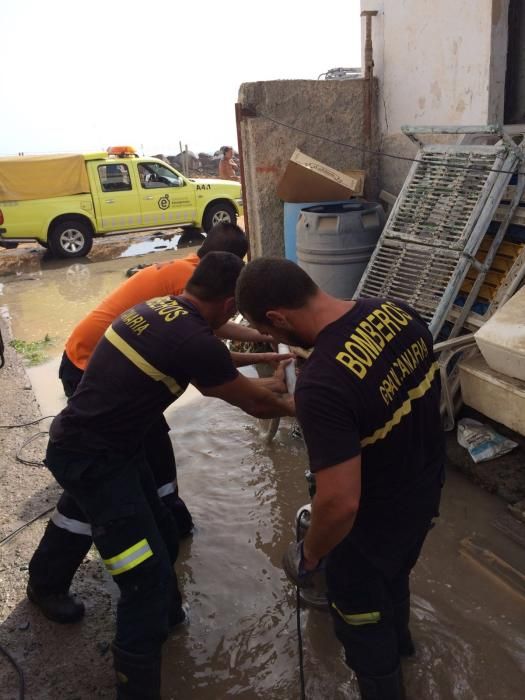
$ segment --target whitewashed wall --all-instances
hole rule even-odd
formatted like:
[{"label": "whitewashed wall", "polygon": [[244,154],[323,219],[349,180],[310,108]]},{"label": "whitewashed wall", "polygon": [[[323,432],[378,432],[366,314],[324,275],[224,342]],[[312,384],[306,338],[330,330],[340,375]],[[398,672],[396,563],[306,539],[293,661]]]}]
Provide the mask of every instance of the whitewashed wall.
[{"label": "whitewashed wall", "polygon": [[[503,120],[505,70],[506,66],[508,0],[361,0],[361,10],[379,10],[378,16],[373,18],[374,72],[379,81],[378,117],[384,150],[401,154],[410,153],[410,143],[399,133],[402,125],[452,124],[459,125],[485,124]],[[408,167],[398,161],[383,159],[381,180],[384,188],[397,192],[401,186]]]}]

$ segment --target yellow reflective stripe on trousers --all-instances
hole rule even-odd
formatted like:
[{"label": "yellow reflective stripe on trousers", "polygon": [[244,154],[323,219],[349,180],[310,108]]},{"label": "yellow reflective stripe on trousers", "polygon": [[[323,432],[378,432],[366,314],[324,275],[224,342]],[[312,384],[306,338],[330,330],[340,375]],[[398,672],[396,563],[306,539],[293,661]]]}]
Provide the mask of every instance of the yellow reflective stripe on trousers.
[{"label": "yellow reflective stripe on trousers", "polygon": [[386,422],[384,426],[378,429],[371,435],[361,440],[361,447],[365,447],[385,438],[396,425],[400,423],[402,418],[410,413],[412,409],[412,401],[423,397],[430,388],[434,375],[438,369],[438,365],[435,361],[419,385],[413,388],[408,391],[408,397],[398,409],[394,413],[391,419]]},{"label": "yellow reflective stripe on trousers", "polygon": [[106,567],[112,576],[118,575],[134,568],[147,559],[154,555],[148,543],[147,539],[142,539],[141,541],[112,558],[103,560]]},{"label": "yellow reflective stripe on trousers", "polygon": [[162,381],[174,395],[179,395],[182,393],[180,388],[175,379],[163,373],[152,365],[113,330],[111,326],[105,332],[106,339],[124,355],[140,370],[155,381]]},{"label": "yellow reflective stripe on trousers", "polygon": [[343,620],[348,624],[354,626],[358,626],[368,624],[374,624],[380,622],[381,618],[381,613],[378,611],[366,613],[352,614],[343,614],[333,602],[332,606]]}]

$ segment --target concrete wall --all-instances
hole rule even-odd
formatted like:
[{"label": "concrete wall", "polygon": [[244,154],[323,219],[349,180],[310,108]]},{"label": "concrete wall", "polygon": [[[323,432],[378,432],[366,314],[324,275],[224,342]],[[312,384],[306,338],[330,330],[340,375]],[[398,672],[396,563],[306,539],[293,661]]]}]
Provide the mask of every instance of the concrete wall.
[{"label": "concrete wall", "polygon": [[[239,101],[243,106],[253,107],[258,116],[243,119],[241,127],[251,246],[252,255],[284,255],[283,228],[283,203],[277,198],[276,189],[290,157],[296,148],[336,169],[363,169],[369,171],[365,194],[373,200],[378,194],[377,159],[371,160],[362,152],[343,147],[271,122],[261,115],[266,115],[291,126],[338,141],[362,146],[365,142],[365,112],[366,80],[328,81],[294,80],[247,83],[240,86]],[[377,131],[373,130],[371,141],[372,147],[377,147]]]},{"label": "concrete wall", "polygon": [[[361,0],[361,10],[379,10],[378,16],[373,18],[374,72],[379,82],[378,115],[384,152],[411,156],[416,150],[400,132],[401,125],[472,125],[502,122],[503,116],[507,39],[508,0]],[[410,164],[382,158],[380,179],[383,188],[397,193],[402,185]]]}]

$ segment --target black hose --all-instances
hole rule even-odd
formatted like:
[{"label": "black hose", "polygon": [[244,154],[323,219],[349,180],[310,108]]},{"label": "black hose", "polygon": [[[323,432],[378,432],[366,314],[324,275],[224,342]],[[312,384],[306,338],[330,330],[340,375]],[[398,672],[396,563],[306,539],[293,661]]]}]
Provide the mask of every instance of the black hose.
[{"label": "black hose", "polygon": [[12,655],[0,644],[0,653],[4,655],[12,665],[15,669],[18,675],[19,679],[19,685],[18,700],[24,700],[25,696],[25,682],[24,675],[22,669]]},{"label": "black hose", "polygon": [[304,658],[300,611],[301,602],[299,586],[296,589],[296,616],[298,639],[299,666],[300,682],[300,694],[301,700],[306,700],[304,665]]},{"label": "black hose", "polygon": [[[306,700],[306,698],[304,664],[304,657],[303,642],[301,624],[301,599],[299,586],[296,587],[296,621],[298,640],[299,671],[300,679],[300,694],[301,700]],[[303,509],[297,516],[296,525],[296,541],[299,542],[300,538],[300,524],[303,513],[308,511],[307,509]]]}]

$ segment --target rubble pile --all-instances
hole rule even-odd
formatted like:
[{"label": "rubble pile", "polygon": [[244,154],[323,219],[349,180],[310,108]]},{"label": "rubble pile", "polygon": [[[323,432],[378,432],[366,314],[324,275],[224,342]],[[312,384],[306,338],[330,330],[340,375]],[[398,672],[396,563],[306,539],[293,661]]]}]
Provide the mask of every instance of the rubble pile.
[{"label": "rubble pile", "polygon": [[[218,177],[218,173],[219,163],[222,157],[222,147],[212,154],[204,152],[195,153],[189,150],[181,152],[176,155],[172,155],[156,154],[154,157],[162,160],[189,177]],[[234,158],[238,163],[238,154],[234,149]]]}]

